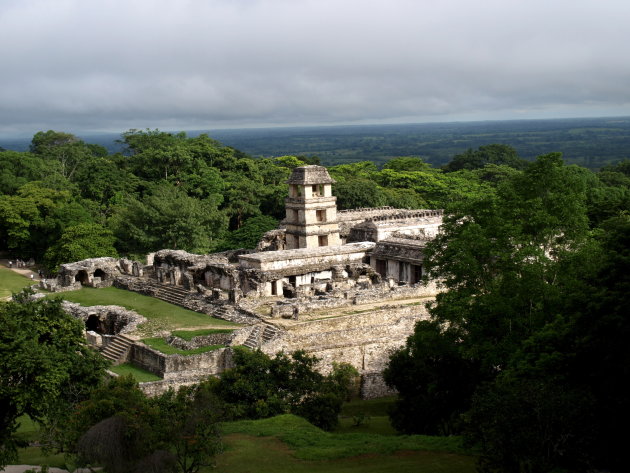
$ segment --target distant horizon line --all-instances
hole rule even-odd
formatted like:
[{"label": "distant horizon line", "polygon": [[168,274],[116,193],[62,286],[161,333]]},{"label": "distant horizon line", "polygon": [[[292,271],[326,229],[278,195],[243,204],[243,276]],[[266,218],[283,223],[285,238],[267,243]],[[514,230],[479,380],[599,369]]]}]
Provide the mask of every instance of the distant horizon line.
[{"label": "distant horizon line", "polygon": [[341,128],[382,127],[434,125],[448,125],[484,123],[562,121],[573,121],[594,119],[599,120],[621,119],[630,120],[630,114],[626,115],[587,116],[577,117],[537,118],[482,119],[478,120],[468,120],[405,122],[387,123],[348,123],[326,124],[293,125],[281,124],[283,125],[249,126],[218,128],[211,127],[201,128],[185,128],[181,129],[152,127],[136,128],[128,128],[123,131],[105,130],[88,130],[73,132],[70,128],[62,128],[56,129],[45,127],[36,129],[32,132],[19,132],[8,134],[0,134],[0,140],[20,140],[31,138],[36,132],[52,130],[59,132],[70,133],[78,137],[87,136],[121,134],[131,130],[143,131],[148,130],[157,130],[168,133],[177,133],[181,132],[192,133],[243,131],[266,130],[288,130],[311,129]]}]

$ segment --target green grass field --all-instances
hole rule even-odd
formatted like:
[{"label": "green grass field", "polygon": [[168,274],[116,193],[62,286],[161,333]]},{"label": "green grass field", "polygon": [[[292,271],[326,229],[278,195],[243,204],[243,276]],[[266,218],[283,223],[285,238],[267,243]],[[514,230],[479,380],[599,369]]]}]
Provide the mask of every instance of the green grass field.
[{"label": "green grass field", "polygon": [[241,421],[228,423],[224,426],[226,451],[217,458],[217,468],[211,471],[239,473],[252,472],[262,473],[282,471],[293,472],[315,472],[338,473],[357,472],[438,473],[471,473],[475,471],[475,457],[469,454],[461,445],[461,439],[457,437],[391,436],[368,434],[341,434],[324,432],[298,417],[289,414],[273,418],[254,421]]},{"label": "green grass field", "polygon": [[395,400],[395,396],[375,399],[365,400],[354,400],[343,404],[340,414],[340,421],[335,433],[369,433],[383,435],[397,435],[396,430],[391,426],[388,414],[388,409]]},{"label": "green grass field", "polygon": [[191,341],[194,337],[201,336],[224,333],[230,333],[234,330],[230,329],[202,329],[198,330],[185,330],[173,331],[171,334],[187,341]]},{"label": "green grass field", "polygon": [[158,299],[133,292],[112,287],[99,289],[89,288],[83,288],[77,291],[65,292],[54,296],[60,296],[66,300],[87,306],[94,305],[118,305],[137,312],[148,318],[149,322],[143,325],[143,332],[149,334],[154,330],[167,330],[172,331],[177,329],[224,328],[239,326],[236,324],[183,308]]},{"label": "green grass field", "polygon": [[224,345],[210,345],[188,350],[179,349],[170,345],[162,338],[151,338],[143,339],[142,342],[160,352],[168,355],[173,354],[185,355],[185,356],[198,354],[206,352],[215,350],[219,348],[224,348]]},{"label": "green grass field", "polygon": [[130,363],[122,363],[124,364],[117,365],[110,368],[110,372],[111,371],[121,376],[130,375],[139,383],[144,382],[148,382],[161,380],[162,378],[150,372],[140,368]]},{"label": "green grass field", "polygon": [[[40,446],[28,446],[23,448],[18,448],[18,459],[17,464],[38,465],[42,466],[46,465],[51,467],[66,468],[64,453],[45,453]],[[17,434],[20,440],[27,443],[39,440],[40,436],[39,425],[27,416],[22,416],[19,420],[19,426],[17,430]]]},{"label": "green grass field", "polygon": [[9,297],[14,293],[20,291],[24,288],[35,283],[31,279],[4,267],[0,267],[0,300]]},{"label": "green grass field", "polygon": [[297,416],[286,414],[267,419],[253,421],[247,420],[233,422],[225,424],[225,432],[243,434],[255,437],[276,437],[294,450],[294,455],[303,460],[329,460],[369,454],[390,454],[402,450],[426,450],[462,454],[469,453],[462,445],[462,439],[456,436],[444,437],[417,435],[399,435],[395,436],[387,435],[352,433],[331,433],[323,431]]},{"label": "green grass field", "polygon": [[[460,437],[403,436],[364,434],[350,434],[328,433],[315,427],[303,419],[292,415],[282,415],[272,418],[253,421],[228,422],[223,425],[225,451],[216,458],[216,469],[202,469],[201,473],[263,473],[290,472],[342,473],[359,472],[378,473],[392,471],[398,473],[473,473],[475,469],[475,457],[462,447]],[[63,455],[44,455],[38,446],[19,449],[19,461],[26,464],[64,467],[66,460]],[[25,440],[37,440],[37,425],[24,417],[19,431]]]}]

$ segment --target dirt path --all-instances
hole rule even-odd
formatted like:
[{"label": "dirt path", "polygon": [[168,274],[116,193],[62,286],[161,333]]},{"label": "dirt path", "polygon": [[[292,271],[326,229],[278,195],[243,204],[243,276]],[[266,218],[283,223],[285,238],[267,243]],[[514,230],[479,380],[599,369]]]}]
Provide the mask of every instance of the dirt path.
[{"label": "dirt path", "polygon": [[[39,281],[40,279],[38,275],[38,269],[35,267],[27,267],[17,268],[14,260],[0,259],[0,265],[17,273],[23,275],[27,277],[33,276],[33,280]],[[9,268],[9,261],[13,261],[13,264],[11,268]]]}]

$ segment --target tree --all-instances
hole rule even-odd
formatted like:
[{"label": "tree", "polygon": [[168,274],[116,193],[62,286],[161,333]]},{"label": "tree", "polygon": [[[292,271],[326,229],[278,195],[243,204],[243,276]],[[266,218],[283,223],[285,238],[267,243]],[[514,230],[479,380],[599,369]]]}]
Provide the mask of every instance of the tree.
[{"label": "tree", "polygon": [[77,202],[72,199],[68,191],[48,188],[38,181],[31,181],[20,188],[15,196],[0,196],[0,238],[6,246],[21,258],[28,258],[33,257],[39,260],[50,245],[57,240],[66,227],[91,220],[91,215]]},{"label": "tree", "polygon": [[483,168],[486,164],[505,165],[518,169],[522,169],[526,166],[527,162],[519,157],[515,149],[508,145],[502,144],[492,144],[481,146],[476,150],[468,149],[465,153],[456,155],[443,169],[447,172],[451,172],[466,169],[470,170]]},{"label": "tree", "polygon": [[75,171],[82,161],[92,156],[92,150],[82,141],[75,136],[71,134],[50,130],[46,132],[37,132],[33,137],[30,148],[31,152],[48,160],[52,160],[58,163],[59,173],[64,177],[70,180],[72,179]]},{"label": "tree", "polygon": [[259,351],[252,352],[245,349],[235,349],[234,354],[235,367],[224,372],[215,389],[216,394],[225,402],[227,410],[232,418],[264,418],[290,412],[302,416],[320,428],[331,429],[337,425],[339,412],[344,399],[348,394],[358,373],[346,364],[336,365],[329,376],[325,376],[315,370],[315,365],[318,360],[302,351],[296,351],[289,356],[279,352],[273,359]]},{"label": "tree", "polygon": [[481,472],[507,473],[565,471],[585,471],[592,462],[592,446],[596,441],[596,433],[593,428],[597,421],[594,416],[594,400],[588,392],[541,378],[531,379],[500,376],[495,382],[479,389],[473,400],[473,407],[470,413],[471,438],[481,446],[482,452],[478,466]]},{"label": "tree", "polygon": [[165,429],[164,433],[171,451],[174,455],[176,464],[180,473],[197,473],[201,467],[212,466],[212,462],[215,456],[222,451],[221,433],[219,427],[224,415],[223,403],[218,398],[213,390],[215,384],[212,379],[197,385],[181,387],[176,393],[172,390],[165,393],[155,401],[159,409]]},{"label": "tree", "polygon": [[407,434],[418,433],[447,435],[460,431],[463,424],[462,416],[470,406],[471,398],[479,379],[479,365],[475,360],[464,357],[458,347],[461,334],[456,331],[445,328],[435,321],[421,321],[416,326],[413,334],[409,338],[404,348],[391,354],[387,368],[382,372],[387,385],[397,390],[399,395],[390,414],[392,425],[399,431]]},{"label": "tree", "polygon": [[[521,174],[516,174],[497,187],[497,193],[472,195],[467,199],[453,202],[445,219],[442,233],[426,247],[425,267],[433,278],[438,278],[447,290],[439,294],[430,310],[434,325],[421,323],[405,348],[392,357],[388,378],[400,391],[400,403],[406,405],[408,417],[404,417],[405,408],[399,409],[402,427],[408,431],[437,431],[441,422],[453,423],[468,407],[476,387],[508,367],[512,356],[522,343],[554,317],[563,300],[562,290],[575,276],[575,268],[587,269],[588,258],[574,260],[575,251],[584,245],[588,232],[585,201],[586,191],[582,176],[571,167],[565,167],[558,154],[541,156]],[[448,364],[463,380],[455,386],[449,386],[440,369],[441,364]],[[571,272],[564,262],[573,260]],[[405,370],[418,375],[405,377]]]},{"label": "tree", "polygon": [[[630,421],[630,390],[624,381],[629,375],[630,356],[627,349],[627,338],[630,334],[630,291],[630,220],[626,215],[608,220],[596,234],[590,246],[579,250],[588,254],[592,264],[563,291],[563,304],[555,318],[533,334],[515,351],[509,364],[492,383],[483,387],[475,394],[470,415],[470,436],[480,444],[485,471],[549,471],[554,468],[563,468],[570,471],[600,470],[628,471],[629,463],[624,452],[626,427]],[[576,273],[575,268],[565,267],[568,272]]]},{"label": "tree", "polygon": [[244,248],[254,249],[261,239],[264,233],[277,227],[278,221],[271,217],[263,215],[252,217],[246,220],[244,224],[240,228],[229,233],[220,249],[222,250]]},{"label": "tree", "polygon": [[49,172],[49,167],[43,159],[30,153],[24,153],[12,151],[4,151],[0,153],[0,194],[15,194],[20,187],[30,181],[42,179]]},{"label": "tree", "polygon": [[190,251],[207,252],[215,247],[217,238],[226,230],[226,219],[224,214],[217,209],[215,201],[201,200],[190,197],[182,189],[165,182],[150,186],[149,193],[141,199],[129,196],[110,220],[110,225],[117,239],[120,251],[135,254],[140,254],[165,248],[180,249]]},{"label": "tree", "polygon": [[[591,469],[627,470],[628,462],[621,454],[624,435],[621,430],[630,420],[630,391],[622,384],[628,373],[627,339],[630,335],[628,290],[630,225],[625,215],[610,219],[594,230],[589,229],[586,202],[592,176],[573,166],[564,166],[558,154],[543,155],[521,172],[509,176],[497,185],[497,192],[451,205],[441,235],[427,246],[425,266],[434,277],[438,276],[447,290],[439,295],[430,310],[432,321],[420,323],[404,348],[393,355],[386,374],[401,393],[392,419],[411,431],[430,431],[425,422],[438,414],[440,419],[465,419],[467,437],[480,445],[481,471],[546,472],[556,468],[582,472]],[[450,386],[442,373],[455,372],[456,385]]]},{"label": "tree", "polygon": [[0,466],[16,459],[16,441],[15,434],[18,418],[25,415],[43,423],[51,423],[68,412],[73,404],[87,397],[90,390],[100,382],[106,363],[103,358],[85,345],[82,323],[62,310],[60,300],[29,300],[26,292],[16,296],[15,301],[1,304],[0,309],[0,413]]},{"label": "tree", "polygon": [[109,256],[114,257],[118,256],[117,252],[113,245],[115,240],[112,232],[100,225],[92,223],[86,223],[66,228],[57,242],[47,250],[44,259],[46,265],[49,270],[53,271],[64,263],[79,261],[84,259]]},{"label": "tree", "polygon": [[213,393],[214,381],[210,380],[197,385],[181,387],[177,392],[170,390],[155,398],[150,399],[145,396],[131,377],[119,377],[111,380],[95,391],[91,397],[78,406],[65,431],[69,449],[76,454],[78,464],[83,466],[99,464],[105,467],[109,472],[118,473],[137,471],[175,471],[183,473],[197,473],[201,467],[210,466],[214,456],[222,450],[219,423],[222,419],[222,404]]},{"label": "tree", "polygon": [[334,192],[337,197],[337,205],[340,210],[348,209],[352,209],[364,207],[378,207],[386,204],[386,198],[379,186],[373,181],[366,179],[353,179],[340,182],[334,185]]},{"label": "tree", "polygon": [[383,169],[390,169],[398,171],[426,171],[431,169],[431,165],[424,162],[421,158],[417,157],[399,157],[388,160],[383,167]]}]

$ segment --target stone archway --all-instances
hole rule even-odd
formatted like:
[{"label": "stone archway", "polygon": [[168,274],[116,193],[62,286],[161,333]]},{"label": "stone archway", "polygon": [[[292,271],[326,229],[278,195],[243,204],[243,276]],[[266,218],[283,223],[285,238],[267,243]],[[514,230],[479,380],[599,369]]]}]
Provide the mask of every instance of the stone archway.
[{"label": "stone archway", "polygon": [[87,331],[92,331],[97,333],[101,333],[102,332],[101,327],[101,322],[97,314],[90,314],[85,322],[85,326]]},{"label": "stone archway", "polygon": [[83,285],[88,285],[89,283],[89,276],[86,270],[79,270],[75,276],[74,280],[76,281],[74,282],[79,282]]},{"label": "stone archway", "polygon": [[107,280],[107,273],[106,273],[101,269],[99,268],[94,271],[94,277],[98,277],[103,281]]}]

